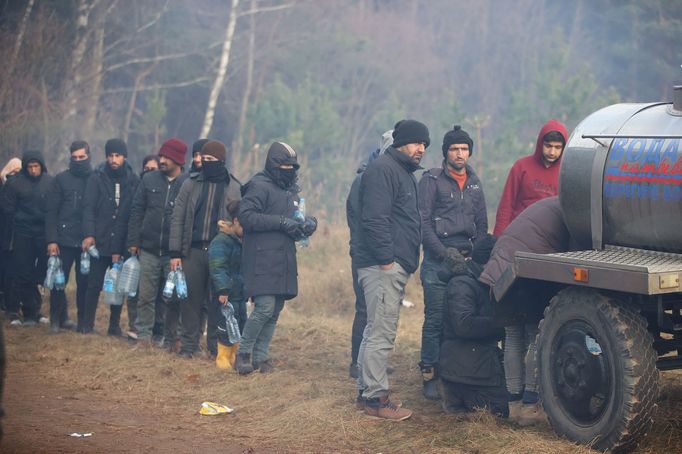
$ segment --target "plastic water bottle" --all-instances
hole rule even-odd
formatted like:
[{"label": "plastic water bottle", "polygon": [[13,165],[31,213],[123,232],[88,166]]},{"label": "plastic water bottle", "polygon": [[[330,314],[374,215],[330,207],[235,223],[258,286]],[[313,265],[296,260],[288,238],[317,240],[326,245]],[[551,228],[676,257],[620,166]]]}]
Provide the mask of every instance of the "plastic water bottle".
[{"label": "plastic water bottle", "polygon": [[[303,225],[305,222],[306,209],[305,202],[305,198],[301,197],[299,200],[298,208],[294,213],[294,219]],[[299,240],[297,244],[301,247],[308,247],[309,243],[309,238],[306,236]]]},{"label": "plastic water bottle", "polygon": [[62,266],[61,259],[57,256],[56,265],[56,269],[54,273],[54,290],[61,291],[65,290],[65,275]]},{"label": "plastic water bottle", "polygon": [[176,293],[179,299],[186,299],[188,296],[188,292],[185,275],[183,271],[181,266],[177,266],[175,273],[175,281]]},{"label": "plastic water bottle", "polygon": [[227,333],[230,343],[235,344],[241,341],[241,335],[239,329],[238,323],[234,315],[234,308],[231,303],[228,302],[227,304],[221,306],[221,311],[226,321],[226,329]]},{"label": "plastic water bottle", "polygon": [[51,290],[54,285],[54,280],[57,267],[57,263],[58,257],[56,256],[50,256],[48,260],[46,275],[43,285],[43,287]]},{"label": "plastic water bottle", "polygon": [[92,258],[99,259],[100,255],[98,250],[94,244],[88,248],[88,252]]},{"label": "plastic water bottle", "polygon": [[167,279],[165,283],[162,295],[166,299],[172,298],[175,287],[175,271],[170,270],[168,274]]},{"label": "plastic water bottle", "polygon": [[87,251],[83,251],[81,255],[80,260],[80,271],[82,275],[88,275],[90,271],[90,255]]},{"label": "plastic water bottle", "polygon": [[136,255],[134,254],[125,261],[121,269],[117,285],[118,292],[133,297],[136,295],[139,283],[140,275],[140,263]]},{"label": "plastic water bottle", "polygon": [[112,264],[112,266],[108,268],[105,274],[102,290],[104,294],[104,300],[105,304],[114,305],[122,305],[122,300],[117,289],[117,285],[121,267],[120,263],[117,262]]}]

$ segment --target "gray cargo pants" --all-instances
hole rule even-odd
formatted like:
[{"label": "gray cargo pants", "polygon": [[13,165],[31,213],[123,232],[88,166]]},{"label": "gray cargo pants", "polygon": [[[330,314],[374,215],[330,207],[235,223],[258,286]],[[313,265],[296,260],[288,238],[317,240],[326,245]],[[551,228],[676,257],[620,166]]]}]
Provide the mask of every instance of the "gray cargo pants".
[{"label": "gray cargo pants", "polygon": [[358,386],[363,392],[363,397],[368,399],[381,397],[388,394],[389,386],[386,370],[389,352],[393,349],[398,325],[400,307],[404,294],[404,290],[410,275],[396,262],[390,270],[383,270],[378,266],[372,266],[358,269],[358,278],[364,292],[367,308],[367,324],[364,331],[358,359],[359,373]]}]

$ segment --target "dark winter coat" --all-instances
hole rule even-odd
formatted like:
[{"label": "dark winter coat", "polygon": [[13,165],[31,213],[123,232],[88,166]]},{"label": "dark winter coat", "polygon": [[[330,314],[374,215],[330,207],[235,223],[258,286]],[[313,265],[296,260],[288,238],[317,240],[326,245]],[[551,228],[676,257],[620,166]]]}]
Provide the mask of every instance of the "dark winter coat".
[{"label": "dark winter coat", "polygon": [[[47,174],[47,169],[41,152],[33,151],[26,151],[22,158],[22,170],[15,177],[8,181],[2,192],[2,198],[0,202],[7,224],[11,229],[13,235],[21,235],[45,239],[45,222],[47,211],[47,198],[52,187],[53,177]],[[42,172],[38,178],[29,177],[26,168],[29,160],[36,160],[41,164]],[[9,243],[11,249],[11,237]]]},{"label": "dark winter coat", "polygon": [[139,179],[126,162],[124,166],[125,171],[122,177],[118,180],[120,184],[120,198],[117,206],[115,199],[115,182],[104,168],[109,164],[105,162],[96,168],[87,181],[83,214],[83,237],[95,237],[97,248],[102,256],[110,256],[114,254],[123,254],[125,246],[125,238],[128,220],[123,213],[123,209],[130,201],[139,183]]},{"label": "dark winter coat", "polygon": [[132,200],[128,225],[127,243],[128,247],[134,246],[139,247],[147,252],[161,256],[168,255],[171,219],[176,199],[184,182],[189,176],[183,172],[171,181],[160,171],[150,171],[143,176]]},{"label": "dark winter coat", "polygon": [[558,196],[540,200],[527,208],[511,223],[497,240],[489,261],[486,265],[480,277],[480,281],[492,287],[514,261],[516,251],[544,254],[568,251],[570,235],[564,222]]},{"label": "dark winter coat", "polygon": [[425,172],[419,182],[419,206],[421,215],[423,244],[425,255],[430,258],[441,261],[445,255],[447,246],[470,251],[476,238],[481,238],[487,233],[488,225],[485,198],[480,180],[470,166],[466,166],[467,179],[463,191],[447,170],[447,165],[444,160],[442,167],[431,169]]},{"label": "dark winter coat", "polygon": [[446,293],[441,346],[440,350],[439,371],[441,377],[451,382],[480,386],[499,386],[504,384],[504,371],[502,363],[502,352],[496,344],[503,337],[504,331],[493,325],[493,305],[489,295],[489,287],[479,282],[473,274],[453,276],[448,283]]},{"label": "dark winter coat", "polygon": [[61,246],[80,248],[84,237],[82,228],[84,201],[87,182],[92,171],[82,176],[76,175],[69,168],[55,176],[48,198],[46,225],[46,243],[57,243]]},{"label": "dark winter coat", "polygon": [[419,262],[419,249],[421,241],[420,220],[417,199],[417,183],[413,173],[418,167],[406,155],[390,146],[386,152],[370,164],[362,175],[360,186],[361,230],[358,252],[356,262],[359,268],[377,265],[383,265],[398,262],[408,273],[412,273],[417,269]]},{"label": "dark winter coat", "polygon": [[357,256],[360,245],[361,228],[360,209],[360,186],[362,174],[366,168],[367,164],[363,163],[357,171],[357,175],[353,181],[346,201],[346,216],[350,234],[349,247],[349,252],[353,264],[355,264],[355,257]]},{"label": "dark winter coat", "polygon": [[299,199],[297,186],[286,190],[277,185],[266,171],[257,174],[242,188],[243,196],[240,205],[239,221],[244,229],[242,270],[246,296],[252,297],[262,295],[280,295],[289,300],[298,294],[296,250],[294,240],[280,229],[281,217],[293,218]]},{"label": "dark winter coat", "polygon": [[[171,219],[169,242],[169,253],[171,257],[176,258],[187,257],[192,246],[192,236],[197,205],[202,193],[203,185],[206,180],[202,172],[193,173],[184,181],[176,198]],[[219,204],[218,219],[227,219],[228,217],[226,206],[229,200],[239,200],[240,196],[238,187],[231,180],[223,192],[222,199]]]},{"label": "dark winter coat", "polygon": [[209,260],[209,270],[212,284],[216,295],[228,295],[229,300],[237,301],[244,299],[244,288],[241,270],[242,254],[242,241],[235,235],[226,233],[221,230],[211,242],[208,250]]}]

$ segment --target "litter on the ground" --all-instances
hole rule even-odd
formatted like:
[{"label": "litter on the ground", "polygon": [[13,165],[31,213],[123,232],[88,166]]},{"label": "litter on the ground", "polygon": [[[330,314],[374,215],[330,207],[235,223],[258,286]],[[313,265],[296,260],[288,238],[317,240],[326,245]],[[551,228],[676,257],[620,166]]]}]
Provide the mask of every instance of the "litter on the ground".
[{"label": "litter on the ground", "polygon": [[77,438],[81,438],[90,437],[92,436],[92,433],[83,433],[73,432],[75,433],[71,433],[69,436]]},{"label": "litter on the ground", "polygon": [[403,299],[401,303],[403,307],[409,308],[413,308],[415,305],[416,304],[410,301],[406,300]]},{"label": "litter on the ground", "polygon": [[235,410],[231,408],[224,405],[219,404],[211,402],[203,402],[200,409],[199,413],[202,415],[215,416],[213,415],[227,414],[231,413]]}]

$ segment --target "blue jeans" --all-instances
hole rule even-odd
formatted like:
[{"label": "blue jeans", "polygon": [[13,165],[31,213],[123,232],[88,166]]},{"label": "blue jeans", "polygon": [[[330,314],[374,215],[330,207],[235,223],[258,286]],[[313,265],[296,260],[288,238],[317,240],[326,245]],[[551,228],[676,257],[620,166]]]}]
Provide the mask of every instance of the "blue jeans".
[{"label": "blue jeans", "polygon": [[252,364],[260,364],[268,359],[269,346],[273,337],[277,320],[285,302],[284,298],[277,295],[261,295],[253,298],[254,304],[254,309],[243,328],[242,339],[238,350],[238,354],[243,354],[248,353],[252,354]]},{"label": "blue jeans", "polygon": [[441,331],[442,327],[444,306],[447,283],[440,280],[437,274],[441,264],[432,259],[425,257],[422,263],[420,275],[424,292],[424,321],[422,331],[421,358],[421,364],[425,366],[435,366],[438,362],[440,353]]}]

